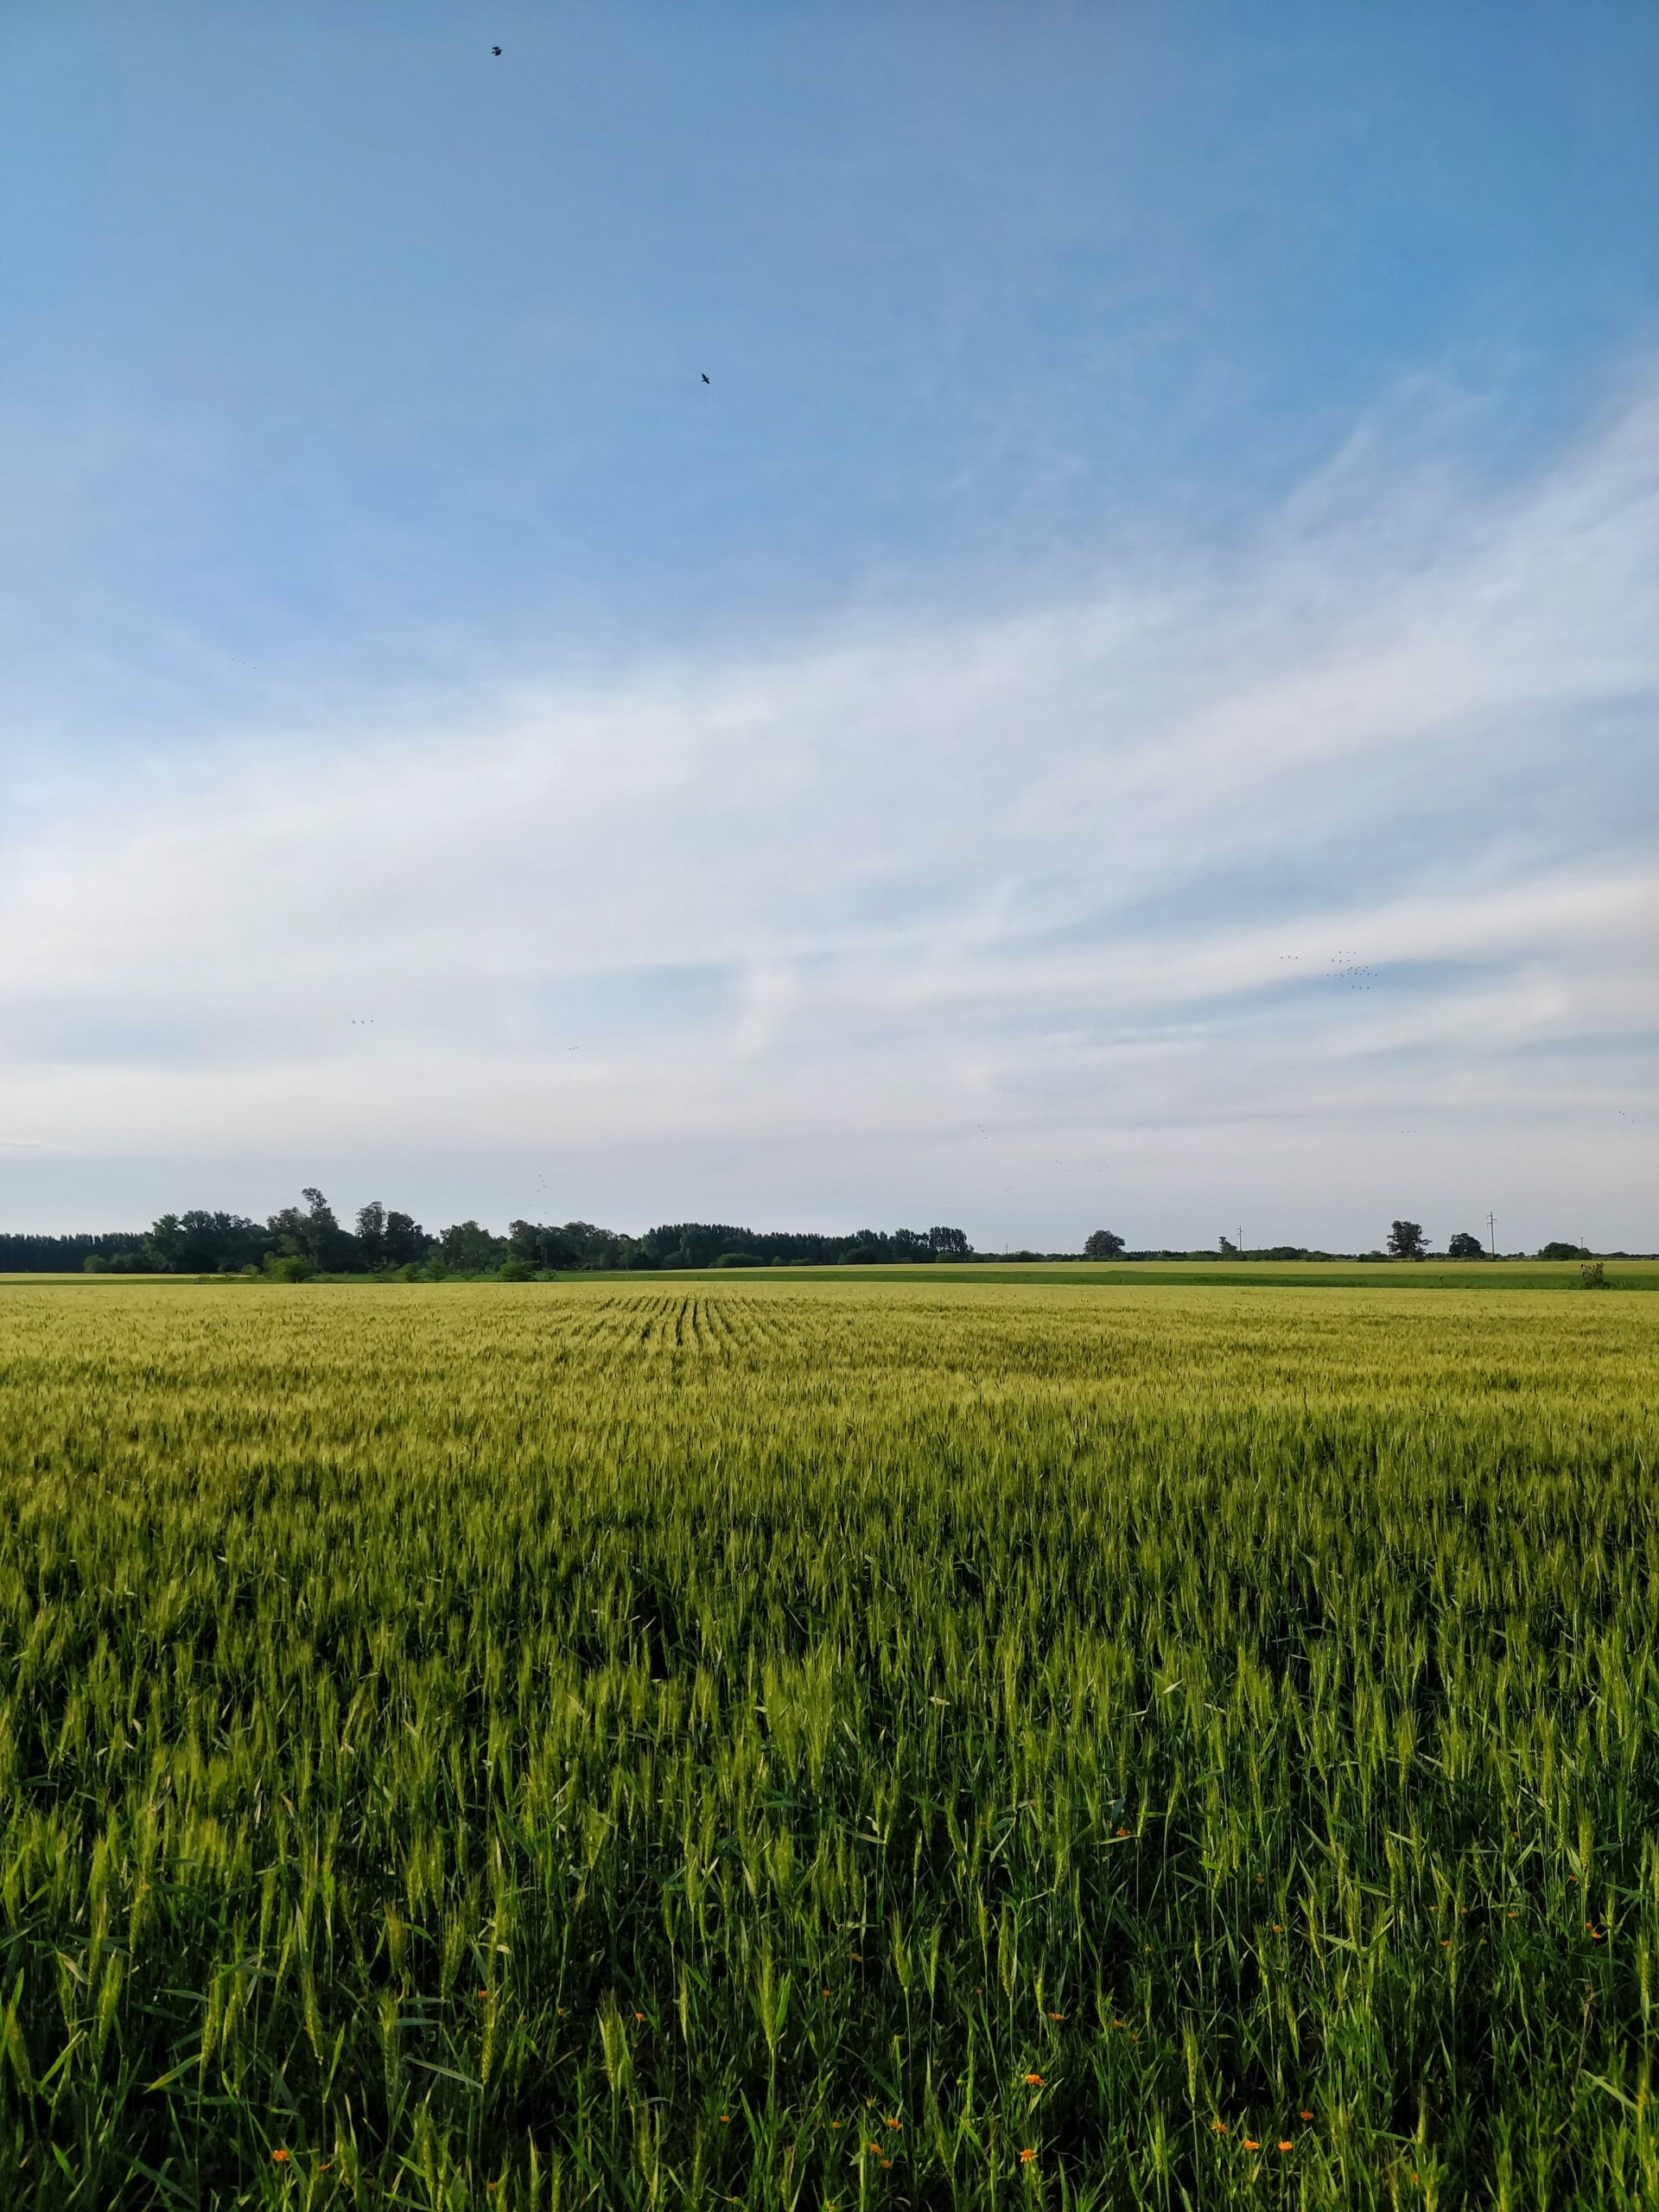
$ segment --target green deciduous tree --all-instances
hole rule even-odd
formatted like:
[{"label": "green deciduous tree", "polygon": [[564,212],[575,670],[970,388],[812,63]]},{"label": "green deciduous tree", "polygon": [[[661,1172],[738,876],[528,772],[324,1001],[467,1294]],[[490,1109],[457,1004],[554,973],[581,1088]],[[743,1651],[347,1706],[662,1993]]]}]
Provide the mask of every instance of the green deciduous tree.
[{"label": "green deciduous tree", "polygon": [[270,1217],[267,1227],[273,1247],[279,1255],[304,1257],[321,1272],[351,1267],[356,1257],[353,1239],[342,1229],[322,1192],[315,1186],[307,1186],[302,1192],[306,1208],[285,1207]]},{"label": "green deciduous tree", "polygon": [[439,1243],[444,1265],[451,1273],[476,1274],[493,1271],[509,1253],[508,1241],[495,1236],[470,1218],[444,1230]]},{"label": "green deciduous tree", "polygon": [[256,1221],[228,1212],[194,1209],[181,1214],[166,1213],[153,1224],[144,1241],[144,1256],[149,1267],[162,1272],[200,1274],[235,1271],[248,1264],[257,1264],[272,1246],[271,1234]]}]

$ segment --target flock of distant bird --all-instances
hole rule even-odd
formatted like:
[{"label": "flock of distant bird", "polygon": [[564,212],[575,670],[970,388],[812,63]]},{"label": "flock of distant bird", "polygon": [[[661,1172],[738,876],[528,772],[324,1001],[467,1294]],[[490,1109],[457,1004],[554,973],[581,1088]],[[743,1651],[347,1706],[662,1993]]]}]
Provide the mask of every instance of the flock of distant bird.
[{"label": "flock of distant bird", "polygon": [[[1330,957],[1327,965],[1326,978],[1355,990],[1369,990],[1374,988],[1377,970],[1370,965],[1359,963],[1352,951],[1339,950]],[[1302,965],[1304,955],[1286,953],[1277,956],[1281,965]]]}]

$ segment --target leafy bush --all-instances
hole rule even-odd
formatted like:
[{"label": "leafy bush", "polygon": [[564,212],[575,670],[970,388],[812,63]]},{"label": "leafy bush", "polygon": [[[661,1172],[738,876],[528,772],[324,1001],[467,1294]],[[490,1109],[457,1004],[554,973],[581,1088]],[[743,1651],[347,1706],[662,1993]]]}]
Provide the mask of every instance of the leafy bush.
[{"label": "leafy bush", "polygon": [[315,1261],[302,1254],[278,1255],[273,1253],[267,1255],[263,1264],[264,1275],[270,1280],[284,1282],[307,1281],[315,1278],[318,1271]]}]

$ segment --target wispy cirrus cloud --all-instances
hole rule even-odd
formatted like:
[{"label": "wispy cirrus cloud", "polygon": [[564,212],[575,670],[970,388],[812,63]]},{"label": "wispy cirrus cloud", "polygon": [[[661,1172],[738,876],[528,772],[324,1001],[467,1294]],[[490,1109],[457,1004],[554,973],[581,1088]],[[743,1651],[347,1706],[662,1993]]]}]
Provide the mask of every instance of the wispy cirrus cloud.
[{"label": "wispy cirrus cloud", "polygon": [[181,760],[46,785],[0,881],[0,1128],[89,1159],[136,1147],[223,1162],[308,1152],[318,1167],[389,1147],[410,1160],[514,1160],[539,1149],[626,1181],[632,1147],[639,1204],[737,1205],[746,1151],[774,1206],[873,1213],[915,1182],[919,1147],[935,1191],[986,1236],[1017,1208],[1024,1236],[1069,1237],[1077,1174],[1128,1162],[1144,1233],[1196,1237],[1239,1179],[1301,1215],[1283,1233],[1351,1239],[1376,1211],[1378,1177],[1411,1173],[1449,1205],[1478,1158],[1520,1185],[1554,1177],[1624,1237],[1659,1239],[1652,1116],[1658,1009],[1659,400],[1650,391],[1524,483],[1473,486],[1446,463],[1362,434],[1248,544],[1159,561],[996,617],[872,625],[763,659],[658,666],[601,688],[514,683],[427,701],[396,730],[238,734]]}]

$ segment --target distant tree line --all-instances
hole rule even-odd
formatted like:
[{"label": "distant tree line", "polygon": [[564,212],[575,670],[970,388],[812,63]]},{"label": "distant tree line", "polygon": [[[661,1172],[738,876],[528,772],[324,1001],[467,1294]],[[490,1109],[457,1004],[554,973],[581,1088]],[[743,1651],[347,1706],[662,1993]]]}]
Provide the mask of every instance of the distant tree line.
[{"label": "distant tree line", "polygon": [[842,1236],[817,1233],[758,1232],[731,1225],[686,1223],[652,1228],[640,1242],[651,1265],[668,1268],[772,1264],[818,1265],[842,1264],[922,1264],[973,1257],[973,1249],[964,1231],[948,1226],[887,1231],[863,1229]]},{"label": "distant tree line", "polygon": [[0,1274],[80,1272],[90,1260],[110,1261],[138,1252],[145,1243],[143,1231],[63,1234],[0,1233]]},{"label": "distant tree line", "polygon": [[[0,1233],[0,1274],[88,1272],[195,1274],[264,1274],[293,1280],[316,1274],[500,1275],[509,1280],[567,1272],[762,1267],[1063,1261],[1077,1255],[1033,1250],[980,1255],[960,1228],[861,1230],[843,1234],[757,1230],[729,1224],[663,1224],[637,1236],[577,1219],[557,1224],[513,1220],[503,1236],[470,1219],[430,1233],[410,1215],[374,1201],[359,1209],[353,1229],[342,1225],[320,1189],[307,1187],[301,1205],[286,1206],[262,1222],[232,1212],[200,1210],[164,1214],[146,1231],[46,1235]],[[1130,1248],[1116,1231],[1097,1229],[1085,1239],[1082,1255],[1090,1261],[1318,1261],[1345,1258],[1423,1260],[1429,1253],[1422,1225],[1402,1217],[1391,1224],[1387,1249],[1353,1256],[1290,1243],[1244,1249],[1224,1234],[1216,1251]],[[1447,1258],[1481,1261],[1488,1253],[1474,1233],[1461,1230],[1448,1239]],[[1591,1260],[1583,1244],[1557,1240],[1545,1243],[1535,1256],[1541,1260]]]},{"label": "distant tree line", "polygon": [[[1390,1258],[1421,1261],[1428,1256],[1428,1241],[1421,1224],[1409,1220],[1397,1219],[1392,1223],[1386,1253]],[[1488,1249],[1474,1233],[1465,1230],[1453,1233],[1447,1242],[1446,1256],[1453,1261],[1481,1261],[1489,1257]],[[1569,1241],[1552,1240],[1542,1244],[1535,1255],[1539,1261],[1586,1261],[1594,1257],[1587,1246]],[[1634,1255],[1622,1253],[1606,1256],[1628,1257]]]},{"label": "distant tree line", "polygon": [[301,1205],[284,1207],[262,1222],[236,1213],[200,1209],[162,1215],[147,1232],[76,1236],[0,1236],[0,1272],[166,1273],[181,1274],[264,1274],[291,1280],[315,1274],[503,1275],[511,1279],[560,1272],[817,1264],[917,1264],[975,1257],[969,1237],[958,1228],[862,1230],[842,1235],[756,1230],[732,1224],[684,1223],[659,1225],[636,1237],[577,1219],[557,1225],[514,1219],[503,1236],[469,1219],[430,1233],[410,1215],[374,1201],[359,1209],[353,1229],[345,1228],[321,1190],[307,1187]]}]

